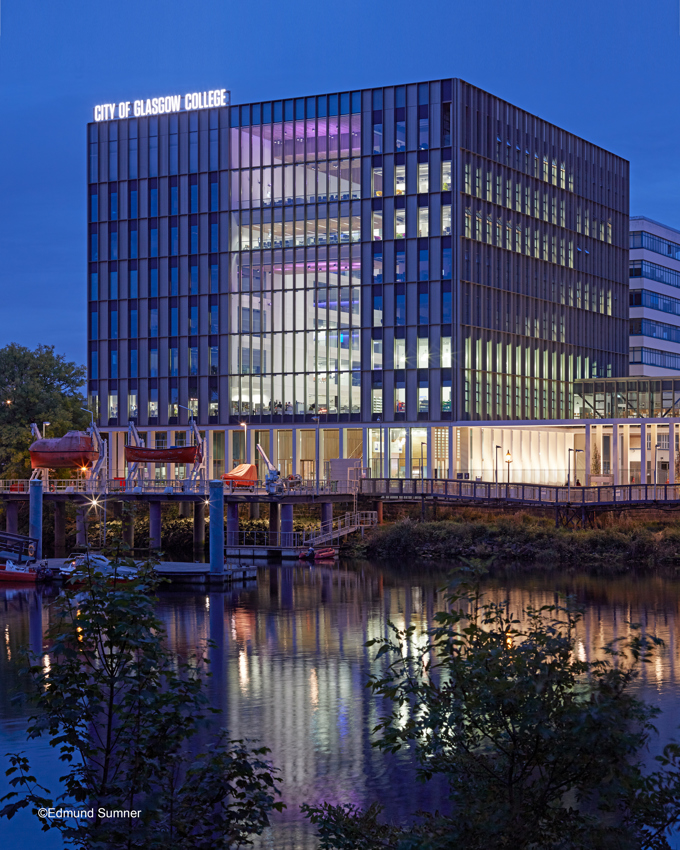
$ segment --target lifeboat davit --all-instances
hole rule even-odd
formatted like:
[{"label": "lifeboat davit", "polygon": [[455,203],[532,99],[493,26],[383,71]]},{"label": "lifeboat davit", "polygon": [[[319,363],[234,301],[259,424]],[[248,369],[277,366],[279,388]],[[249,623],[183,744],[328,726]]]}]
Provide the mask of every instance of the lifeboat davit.
[{"label": "lifeboat davit", "polygon": [[99,454],[92,436],[85,432],[72,430],[60,438],[49,438],[39,439],[32,443],[29,448],[31,459],[31,465],[33,469],[42,468],[84,468],[90,466],[98,460]]}]

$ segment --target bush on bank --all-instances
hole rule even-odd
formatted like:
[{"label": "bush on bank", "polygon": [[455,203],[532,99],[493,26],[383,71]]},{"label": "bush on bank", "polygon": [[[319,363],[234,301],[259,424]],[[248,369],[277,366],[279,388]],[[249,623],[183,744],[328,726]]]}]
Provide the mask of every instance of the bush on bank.
[{"label": "bush on bank", "polygon": [[416,522],[409,518],[375,529],[367,540],[366,553],[369,557],[384,559],[411,557],[448,560],[464,557],[484,557],[563,564],[577,563],[587,557],[590,561],[629,563],[639,566],[680,563],[680,526],[673,524],[659,526],[659,522],[637,523],[626,518],[605,528],[577,529],[556,528],[552,520],[519,513],[512,516],[495,517],[488,520],[458,518],[440,521]]}]

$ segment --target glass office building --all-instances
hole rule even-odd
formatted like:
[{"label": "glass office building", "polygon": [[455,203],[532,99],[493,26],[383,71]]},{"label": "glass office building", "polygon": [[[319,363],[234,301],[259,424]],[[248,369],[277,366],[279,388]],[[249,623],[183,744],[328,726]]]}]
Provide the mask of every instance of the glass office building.
[{"label": "glass office building", "polygon": [[[560,420],[572,416],[571,382],[628,374],[628,162],[457,78],[422,83],[99,122],[88,125],[88,199],[89,395],[103,430],[111,433],[113,470],[121,474],[122,440],[130,418],[147,434],[147,444],[176,443],[191,414],[210,435],[210,476],[254,455],[255,442],[262,444],[282,471],[313,477],[332,458],[359,458],[378,475],[449,475],[457,468],[456,422]],[[169,477],[182,471],[163,469],[155,473]]]}]

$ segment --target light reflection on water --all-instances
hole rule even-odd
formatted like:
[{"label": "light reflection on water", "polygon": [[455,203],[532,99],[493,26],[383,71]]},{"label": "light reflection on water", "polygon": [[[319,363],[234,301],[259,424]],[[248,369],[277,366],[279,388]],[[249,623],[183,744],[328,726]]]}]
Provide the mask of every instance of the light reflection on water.
[{"label": "light reflection on water", "polygon": [[[370,730],[378,721],[382,709],[365,685],[369,673],[378,671],[365,641],[387,634],[387,623],[425,627],[440,606],[445,570],[427,565],[394,570],[362,562],[332,569],[301,566],[260,568],[257,583],[228,592],[163,591],[157,609],[167,628],[170,646],[185,656],[200,650],[212,638],[210,692],[214,704],[220,708],[231,737],[254,738],[272,749],[271,760],[282,769],[285,811],[255,846],[300,850],[317,846],[312,830],[298,812],[301,802],[346,802],[364,806],[377,799],[385,805],[388,817],[398,818],[415,809],[442,806],[441,789],[414,785],[408,753],[388,759],[370,747]],[[640,622],[645,630],[662,638],[666,645],[654,663],[645,667],[639,686],[643,696],[665,710],[657,725],[665,741],[675,734],[678,699],[680,582],[671,579],[635,577],[611,578],[536,574],[493,578],[487,585],[489,595],[517,614],[529,603],[536,606],[558,602],[560,593],[573,593],[587,608],[578,636],[577,653],[591,660],[605,641],[628,634],[627,621]],[[0,598],[0,744],[3,752],[20,747],[30,752],[54,778],[60,767],[44,743],[24,744],[22,709],[10,701],[19,684],[20,645],[40,646],[39,630],[50,621],[49,596],[41,600],[36,591],[1,589]],[[25,850],[56,847],[58,842],[41,834],[28,815],[9,823],[0,821],[0,837],[20,839]]]}]

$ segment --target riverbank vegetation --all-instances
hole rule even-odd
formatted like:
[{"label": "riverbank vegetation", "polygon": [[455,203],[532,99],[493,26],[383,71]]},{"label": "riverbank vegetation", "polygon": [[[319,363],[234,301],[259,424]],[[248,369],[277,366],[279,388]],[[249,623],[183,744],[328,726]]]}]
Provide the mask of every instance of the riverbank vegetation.
[{"label": "riverbank vegetation", "polygon": [[644,568],[680,565],[680,522],[674,519],[675,514],[649,515],[624,514],[618,517],[606,516],[599,519],[596,527],[584,529],[556,528],[553,517],[543,517],[521,511],[515,513],[495,514],[472,509],[462,509],[441,520],[419,521],[408,515],[376,529],[365,539],[362,549],[368,557],[382,559],[418,558],[450,561],[462,558],[476,557],[550,565],[633,565]]}]

